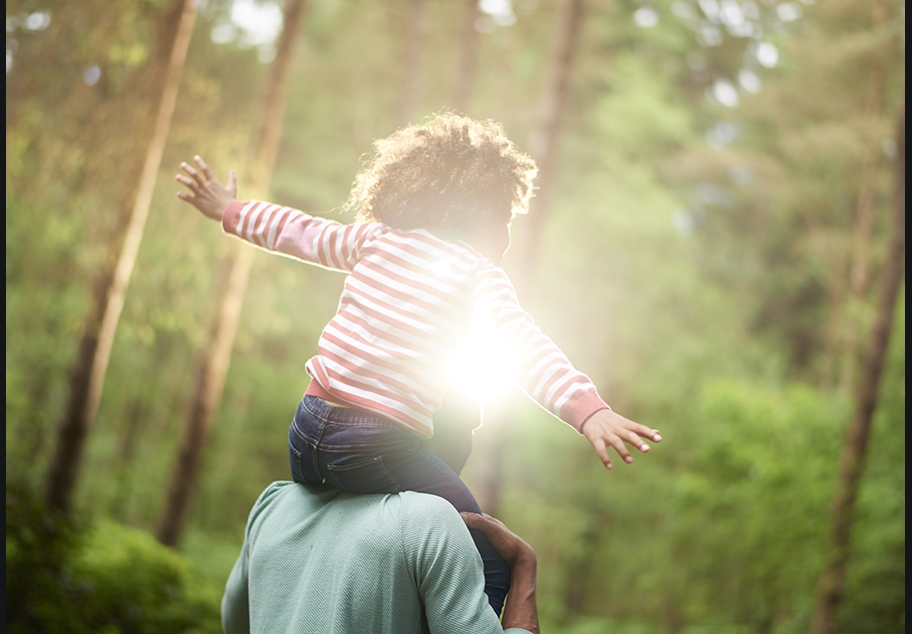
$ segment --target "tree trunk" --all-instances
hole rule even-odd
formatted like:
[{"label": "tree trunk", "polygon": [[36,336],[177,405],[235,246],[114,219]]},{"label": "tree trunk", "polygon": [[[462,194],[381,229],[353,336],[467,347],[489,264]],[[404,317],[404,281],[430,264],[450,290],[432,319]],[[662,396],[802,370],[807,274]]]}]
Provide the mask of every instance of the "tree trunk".
[{"label": "tree trunk", "polygon": [[[131,487],[130,468],[136,456],[136,452],[144,421],[148,419],[150,413],[148,404],[142,399],[136,396],[130,405],[126,419],[126,429],[119,448],[116,464],[112,470],[113,474],[115,490],[109,509],[110,516],[117,518],[122,522],[126,523],[125,513],[130,496]],[[156,393],[153,388],[152,394]]]},{"label": "tree trunk", "polygon": [[816,604],[811,630],[812,634],[834,634],[837,630],[837,612],[844,596],[846,563],[848,559],[850,532],[858,490],[863,468],[872,419],[877,403],[878,390],[892,329],[896,301],[903,281],[905,246],[905,199],[904,104],[901,109],[896,141],[894,220],[887,258],[882,275],[881,295],[857,391],[855,407],[844,445],[833,503],[831,532],[823,571],[818,581]]},{"label": "tree trunk", "polygon": [[505,428],[510,420],[510,412],[517,408],[516,402],[519,392],[516,390],[500,398],[498,402],[484,403],[482,408],[484,425],[478,445],[477,474],[477,484],[473,492],[479,505],[484,512],[496,517],[500,516],[504,473],[504,455],[507,450],[507,432]]},{"label": "tree trunk", "polygon": [[[879,143],[874,144],[862,167],[860,188],[857,201],[856,224],[848,288],[849,294],[845,310],[843,342],[841,357],[839,387],[842,392],[849,393],[854,386],[859,354],[859,333],[864,323],[862,311],[868,286],[870,262],[870,245],[874,230],[876,206],[875,187],[878,165],[881,154]],[[885,102],[885,81],[882,69],[875,68],[869,81],[866,112],[870,116],[883,116]],[[876,1],[872,6],[872,25],[874,29],[880,28],[887,18],[885,7]]]},{"label": "tree trunk", "polygon": [[[870,247],[874,230],[876,209],[876,185],[878,166],[881,154],[879,139],[872,139],[872,146],[861,165],[859,189],[856,204],[855,225],[847,279],[840,292],[833,296],[833,317],[825,344],[824,357],[826,372],[823,383],[824,388],[829,388],[835,383],[841,392],[848,394],[854,387],[859,356],[859,334],[864,328],[863,310],[869,285]],[[868,117],[883,117],[885,104],[885,70],[875,66],[869,79],[865,99],[864,115]],[[888,17],[886,7],[880,2],[871,3],[872,16],[871,28],[875,30],[882,28]]]},{"label": "tree trunk", "polygon": [[[519,258],[513,277],[517,289],[528,291],[534,280],[545,220],[550,211],[550,197],[557,165],[557,150],[561,124],[564,116],[581,23],[584,11],[583,0],[564,0],[561,18],[558,22],[555,42],[540,101],[538,126],[530,138],[529,151],[539,166],[538,189],[532,201],[525,238],[520,244]],[[496,516],[501,496],[503,452],[510,423],[509,409],[486,415],[490,423],[485,431],[486,443],[480,445],[482,471],[478,479],[477,496],[486,512]]]},{"label": "tree trunk", "polygon": [[70,511],[88,430],[94,422],[102,392],[105,375],[116,330],[150,206],[155,183],[169,129],[196,15],[196,4],[187,0],[177,0],[180,9],[154,126],[139,179],[134,203],[114,271],[106,270],[100,275],[71,375],[69,399],[60,424],[56,449],[48,476],[46,497],[49,507],[66,513]]},{"label": "tree trunk", "polygon": [[[197,365],[193,396],[157,531],[157,538],[162,544],[177,547],[184,528],[189,499],[197,481],[202,453],[221,399],[252,261],[253,248],[236,242],[231,245],[231,253],[222,271],[223,282],[217,300],[217,309],[212,321],[208,342]],[[278,150],[286,106],[286,98],[294,55],[300,36],[306,11],[306,0],[289,0],[285,8],[284,23],[257,128],[245,167],[252,178],[254,198],[263,197],[268,190]]]},{"label": "tree trunk", "polygon": [[569,96],[570,84],[584,11],[584,0],[564,0],[561,18],[557,23],[558,31],[539,105],[538,125],[530,137],[529,152],[538,164],[539,170],[536,195],[531,202],[526,238],[521,246],[520,275],[526,283],[531,284],[535,276],[543,229],[549,215],[558,162],[559,138]]},{"label": "tree trunk", "polygon": [[461,112],[465,112],[474,87],[476,63],[476,50],[478,35],[475,24],[480,15],[477,0],[465,0],[463,22],[461,30],[459,51],[456,71],[450,105],[452,109]]},{"label": "tree trunk", "polygon": [[402,64],[403,80],[397,115],[397,127],[404,127],[410,123],[420,98],[421,88],[422,63],[425,53],[428,29],[427,0],[412,0],[411,21]]}]

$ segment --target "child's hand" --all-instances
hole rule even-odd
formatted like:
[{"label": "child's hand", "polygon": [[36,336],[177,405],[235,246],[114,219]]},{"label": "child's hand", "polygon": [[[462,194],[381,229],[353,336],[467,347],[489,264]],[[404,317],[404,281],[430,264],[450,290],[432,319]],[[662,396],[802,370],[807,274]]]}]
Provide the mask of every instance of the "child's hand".
[{"label": "child's hand", "polygon": [[598,411],[583,423],[582,432],[592,445],[601,460],[607,469],[611,469],[613,465],[608,454],[607,447],[612,446],[624,461],[629,464],[634,460],[624,443],[629,443],[643,453],[649,452],[650,447],[642,441],[641,437],[657,442],[661,442],[661,437],[658,431],[639,424],[623,417],[608,408]]},{"label": "child's hand", "polygon": [[209,167],[200,156],[195,156],[194,160],[200,169],[201,174],[187,163],[183,162],[179,165],[191,178],[179,174],[175,177],[177,181],[185,185],[193,195],[182,192],[177,193],[178,197],[194,206],[208,218],[220,221],[224,212],[232,201],[236,201],[237,191],[236,176],[234,170],[229,171],[227,187],[221,185],[215,178]]}]

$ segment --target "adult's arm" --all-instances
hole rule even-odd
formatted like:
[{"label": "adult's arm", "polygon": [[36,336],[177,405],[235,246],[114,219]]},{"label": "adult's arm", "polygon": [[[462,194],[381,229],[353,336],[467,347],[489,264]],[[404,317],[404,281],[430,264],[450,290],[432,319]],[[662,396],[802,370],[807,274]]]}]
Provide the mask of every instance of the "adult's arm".
[{"label": "adult's arm", "polygon": [[250,621],[249,612],[248,577],[248,548],[246,537],[241,553],[230,574],[222,600],[221,611],[222,627],[225,634],[249,634]]},{"label": "adult's arm", "polygon": [[[482,634],[501,634],[505,629],[512,634],[538,634],[537,618],[534,614],[534,562],[530,569],[528,559],[518,569],[519,579],[511,582],[511,592],[518,592],[515,607],[509,607],[512,599],[508,598],[506,615],[510,617],[502,624],[491,608],[484,592],[484,577],[481,559],[466,527],[459,515],[446,501],[433,496],[402,493],[402,542],[408,568],[417,586],[431,634],[463,634],[467,632]],[[528,610],[530,598],[533,611]]]},{"label": "adult's arm", "polygon": [[296,486],[289,482],[274,482],[262,492],[250,512],[245,530],[244,542],[239,556],[229,576],[221,604],[221,617],[224,634],[250,634],[249,574],[249,552],[252,541],[251,531],[257,518],[269,508],[269,500],[280,494],[284,487],[289,485]]},{"label": "adult's arm", "polygon": [[495,549],[511,568],[511,582],[502,619],[502,627],[508,631],[512,628],[519,628],[515,631],[528,631],[536,634],[540,633],[537,611],[536,592],[536,575],[537,559],[532,547],[509,529],[502,522],[486,514],[460,513],[467,526],[483,531]]}]

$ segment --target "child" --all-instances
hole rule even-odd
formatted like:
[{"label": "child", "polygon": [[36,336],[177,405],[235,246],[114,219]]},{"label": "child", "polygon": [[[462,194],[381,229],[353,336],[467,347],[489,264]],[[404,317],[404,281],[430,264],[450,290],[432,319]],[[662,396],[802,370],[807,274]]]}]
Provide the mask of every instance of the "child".
[{"label": "child", "polygon": [[[625,441],[644,453],[650,449],[639,437],[660,441],[658,432],[617,415],[599,396],[590,380],[577,370],[521,309],[508,277],[497,265],[509,245],[510,220],[527,211],[536,169],[533,160],[515,148],[499,125],[444,112],[424,125],[412,125],[375,144],[376,154],[356,179],[348,205],[359,209],[359,222],[347,225],[264,202],[236,202],[236,175],[230,171],[227,188],[220,185],[200,156],[195,158],[199,171],[182,162],[181,167],[189,176],[176,176],[191,192],[177,194],[210,218],[221,221],[225,232],[269,250],[332,269],[348,272],[338,311],[319,337],[318,354],[305,364],[311,379],[289,431],[291,467],[294,481],[328,484],[351,493],[392,493],[408,489],[436,494],[450,501],[460,511],[481,512],[476,501],[455,472],[421,444],[435,433],[432,419],[452,378],[447,371],[460,343],[468,339],[473,321],[480,316],[491,324],[494,334],[518,359],[520,386],[543,407],[585,435],[608,470],[613,467],[606,448],[611,445],[626,462],[632,462]],[[509,570],[483,536],[476,532],[474,536],[485,565],[486,594],[499,615],[509,583]]]}]

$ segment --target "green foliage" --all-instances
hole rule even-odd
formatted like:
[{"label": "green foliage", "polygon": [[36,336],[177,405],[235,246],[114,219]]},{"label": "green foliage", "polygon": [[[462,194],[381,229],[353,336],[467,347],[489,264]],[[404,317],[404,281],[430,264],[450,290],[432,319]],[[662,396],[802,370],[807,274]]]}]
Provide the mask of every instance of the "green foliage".
[{"label": "green foliage", "polygon": [[69,624],[79,622],[80,615],[76,591],[65,569],[66,562],[76,550],[79,528],[66,519],[48,514],[27,489],[6,485],[6,630],[12,634],[24,634],[43,631],[52,632],[68,631]]},{"label": "green foliage", "polygon": [[847,574],[847,601],[840,614],[840,626],[843,631],[863,634],[879,632],[905,632],[905,428],[905,326],[904,292],[899,297],[895,324],[878,408],[873,425],[869,451],[852,534],[852,552]]},{"label": "green foliage", "polygon": [[158,543],[148,534],[106,520],[89,527],[72,524],[67,520],[49,514],[23,490],[7,487],[7,631],[12,633],[39,632],[89,632],[151,634],[166,632],[193,634],[217,633],[221,631],[219,618],[220,586],[201,582],[184,557]]},{"label": "green foliage", "polygon": [[[824,546],[839,452],[852,404],[847,395],[827,388],[844,353],[840,327],[865,344],[878,286],[892,199],[890,136],[904,85],[900,2],[792,2],[802,18],[782,21],[775,2],[754,2],[759,29],[744,37],[704,13],[716,4],[690,0],[621,1],[586,4],[558,157],[559,166],[534,283],[518,290],[524,306],[620,413],[663,431],[664,442],[608,474],[579,436],[521,398],[510,404],[500,515],[539,552],[539,599],[545,631],[577,634],[805,631]],[[220,177],[237,168],[241,197],[251,195],[243,161],[268,68],[241,38],[220,45],[208,35],[227,20],[230,2],[207,3],[198,18],[154,200],[116,338],[97,422],[90,434],[76,502],[96,520],[92,529],[54,519],[17,487],[7,491],[7,605],[14,607],[8,631],[132,631],[217,631],[218,592],[237,554],[250,506],[269,481],[288,478],[285,432],[308,378],[303,368],[338,301],[343,276],[265,254],[256,254],[226,385],[191,505],[182,558],[136,529],[155,526],[191,395],[192,369],[206,336],[227,239],[174,198],[176,164],[199,152]],[[34,489],[43,481],[94,276],[130,197],[129,163],[142,156],[133,125],[146,120],[145,79],[165,2],[8,2],[6,290],[7,480]],[[327,216],[345,200],[361,155],[394,128],[411,0],[376,2],[311,1],[270,196],[278,202]],[[904,304],[901,298],[853,527],[842,627],[847,633],[904,631],[904,441],[905,419]],[[535,127],[560,3],[516,1],[516,24],[477,34],[475,83],[467,114],[497,119],[523,149]],[[429,42],[417,119],[447,105],[459,47],[463,2],[429,2]],[[844,308],[859,202],[866,181],[875,205],[867,290],[858,307]],[[492,429],[484,427],[464,476],[477,488]],[[738,107],[726,107],[712,95],[716,80],[728,80],[738,93]],[[775,44],[780,60],[770,69],[757,62],[760,43]],[[44,31],[27,29],[29,14],[47,11],[52,19]],[[645,7],[659,16],[654,27],[639,27],[632,16]],[[761,89],[754,94],[738,84],[742,69],[755,74]],[[87,86],[82,75],[93,64],[102,70],[99,84]],[[531,217],[513,227],[518,246]]]},{"label": "green foliage", "polygon": [[783,632],[805,630],[812,605],[814,585],[821,566],[819,546],[827,536],[829,501],[835,480],[835,469],[840,447],[840,424],[849,417],[845,402],[801,385],[783,391],[762,389],[740,383],[722,382],[707,386],[698,415],[707,423],[702,430],[712,436],[696,454],[693,464],[675,483],[675,503],[679,519],[678,548],[691,550],[696,568],[683,598],[684,609],[699,622],[713,619],[721,603],[730,615],[718,622],[767,623]]}]

